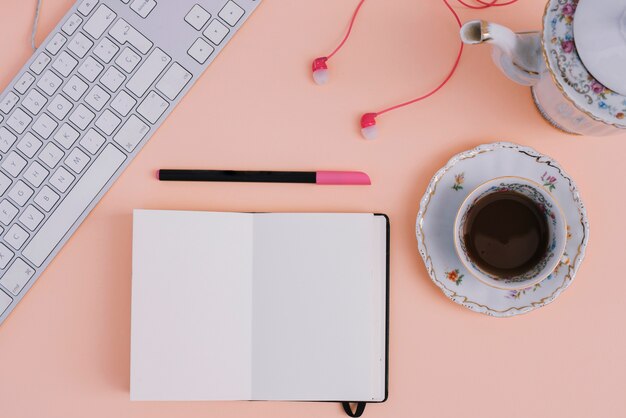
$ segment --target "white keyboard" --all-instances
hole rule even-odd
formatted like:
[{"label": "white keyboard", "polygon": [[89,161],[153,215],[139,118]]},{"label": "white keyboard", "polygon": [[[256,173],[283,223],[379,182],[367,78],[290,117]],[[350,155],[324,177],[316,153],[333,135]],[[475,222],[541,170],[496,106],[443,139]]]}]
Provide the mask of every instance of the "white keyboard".
[{"label": "white keyboard", "polygon": [[0,97],[0,324],[6,318],[78,226],[184,95],[257,6],[259,0],[79,0],[46,39]]}]

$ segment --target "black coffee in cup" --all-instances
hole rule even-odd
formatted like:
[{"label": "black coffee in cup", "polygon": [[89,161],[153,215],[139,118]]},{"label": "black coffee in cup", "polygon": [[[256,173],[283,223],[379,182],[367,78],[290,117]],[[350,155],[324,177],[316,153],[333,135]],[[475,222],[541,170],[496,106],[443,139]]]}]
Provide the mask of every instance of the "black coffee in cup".
[{"label": "black coffee in cup", "polygon": [[463,233],[468,255],[480,269],[497,277],[505,278],[519,275],[527,272],[537,265],[547,252],[549,240],[549,229],[546,217],[544,213],[533,200],[519,193],[511,191],[505,191],[488,195],[478,201],[469,209]]}]

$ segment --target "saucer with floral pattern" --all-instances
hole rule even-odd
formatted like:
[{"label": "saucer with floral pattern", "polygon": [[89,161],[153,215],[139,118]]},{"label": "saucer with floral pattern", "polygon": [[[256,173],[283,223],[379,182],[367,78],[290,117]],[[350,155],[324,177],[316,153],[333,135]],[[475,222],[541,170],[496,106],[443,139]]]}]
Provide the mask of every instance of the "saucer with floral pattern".
[{"label": "saucer with floral pattern", "polygon": [[[432,179],[421,201],[416,224],[416,232],[419,250],[432,281],[453,301],[477,312],[498,317],[508,317],[529,312],[550,303],[570,285],[584,257],[589,234],[589,225],[585,208],[574,181],[555,161],[531,148],[505,142],[499,142],[480,146],[454,156]],[[477,279],[464,267],[455,250],[453,229],[456,215],[461,204],[474,188],[491,179],[505,176],[518,176],[536,181],[550,193],[560,205],[567,223],[567,242],[563,259],[546,279],[530,287],[517,290],[503,290],[488,286]]]}]

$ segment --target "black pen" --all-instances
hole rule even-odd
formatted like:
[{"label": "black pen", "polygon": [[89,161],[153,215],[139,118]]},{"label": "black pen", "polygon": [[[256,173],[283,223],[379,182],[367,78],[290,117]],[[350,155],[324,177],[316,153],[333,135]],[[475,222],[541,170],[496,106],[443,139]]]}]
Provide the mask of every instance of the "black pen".
[{"label": "black pen", "polygon": [[321,185],[371,185],[370,177],[366,173],[351,171],[317,171],[313,172],[291,171],[245,171],[223,170],[197,170],[175,169],[160,169],[157,174],[159,180],[164,181],[190,181],[213,182],[252,182],[275,183],[311,183]]}]

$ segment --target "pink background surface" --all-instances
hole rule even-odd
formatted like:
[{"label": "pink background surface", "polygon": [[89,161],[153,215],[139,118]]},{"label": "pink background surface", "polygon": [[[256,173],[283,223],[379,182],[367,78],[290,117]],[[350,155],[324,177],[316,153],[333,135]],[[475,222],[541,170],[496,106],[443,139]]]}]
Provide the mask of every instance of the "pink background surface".
[{"label": "pink background surface", "polygon": [[[357,121],[360,114],[409,98],[434,87],[451,65],[458,43],[454,19],[439,0],[367,1],[346,49],[332,61],[331,83],[323,88],[313,85],[309,72],[310,60],[333,49],[357,0],[266,0],[107,194],[0,330],[0,394],[2,417],[285,417],[339,417],[344,415],[337,404],[253,402],[133,403],[129,401],[130,292],[131,284],[131,210],[135,208],[242,211],[373,211],[389,213],[392,222],[391,359],[388,403],[367,406],[366,417],[559,417],[624,416],[626,328],[626,281],[624,277],[624,162],[626,135],[607,138],[570,137],[550,127],[534,109],[528,89],[509,82],[491,65],[488,48],[467,48],[458,73],[444,90],[424,103],[379,118],[381,138],[371,143],[359,137]],[[449,301],[429,280],[418,252],[413,228],[420,199],[432,174],[455,153],[498,139],[529,145],[557,159],[578,183],[591,220],[591,237],[586,258],[573,285],[554,304],[519,318],[497,319],[477,314]],[[194,167],[248,169],[356,169],[366,171],[373,179],[372,187],[326,187],[303,185],[206,184],[166,184],[155,181],[154,170],[166,167]],[[1,0],[0,19],[0,88],[4,88],[31,54],[29,40],[35,0]],[[463,19],[487,18],[521,30],[539,29],[544,0],[522,0],[516,5],[483,12],[457,7]],[[73,4],[69,0],[44,0],[39,37],[40,41]]]}]

